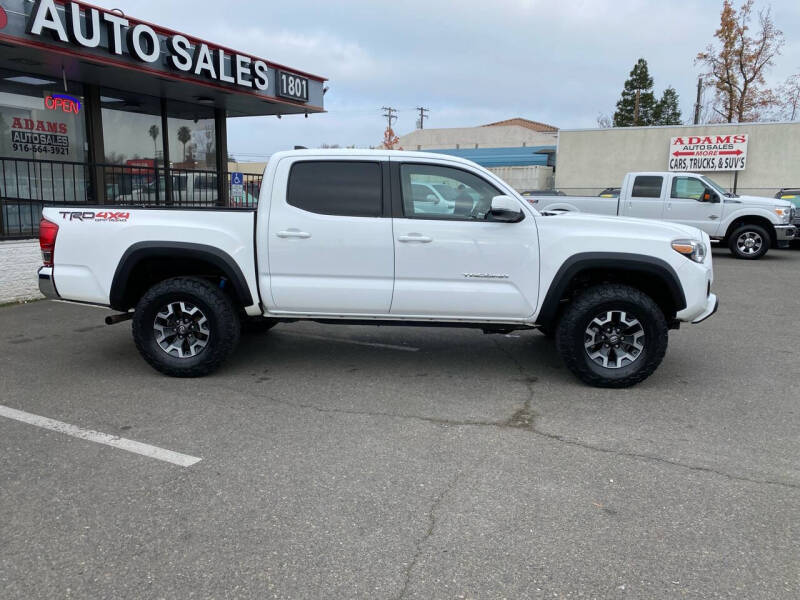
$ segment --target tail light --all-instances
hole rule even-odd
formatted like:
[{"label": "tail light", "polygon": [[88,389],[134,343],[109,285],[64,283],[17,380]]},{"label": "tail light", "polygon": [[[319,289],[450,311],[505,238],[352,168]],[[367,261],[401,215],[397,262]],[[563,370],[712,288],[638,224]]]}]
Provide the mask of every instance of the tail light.
[{"label": "tail light", "polygon": [[54,249],[59,228],[57,224],[43,218],[40,222],[39,235],[40,246],[42,255],[43,263],[45,267],[53,267]]}]

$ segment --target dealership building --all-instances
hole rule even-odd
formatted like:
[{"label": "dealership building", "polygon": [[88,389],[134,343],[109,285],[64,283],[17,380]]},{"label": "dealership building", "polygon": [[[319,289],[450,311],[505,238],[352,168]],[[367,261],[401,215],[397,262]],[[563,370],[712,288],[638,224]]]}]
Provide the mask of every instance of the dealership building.
[{"label": "dealership building", "polygon": [[229,117],[307,115],[323,111],[324,78],[133,18],[117,10],[108,11],[90,5],[62,0],[0,0],[0,302],[35,296],[35,267],[40,261],[36,239],[42,206],[60,204],[179,206],[248,206],[257,198],[260,174],[232,174],[228,164],[226,121]]}]

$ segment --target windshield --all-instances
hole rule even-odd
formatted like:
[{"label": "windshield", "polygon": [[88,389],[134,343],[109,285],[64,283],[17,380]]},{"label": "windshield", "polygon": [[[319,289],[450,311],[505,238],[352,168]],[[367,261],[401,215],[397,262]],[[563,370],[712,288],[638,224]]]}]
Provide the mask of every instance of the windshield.
[{"label": "windshield", "polygon": [[720,197],[724,196],[728,196],[728,191],[711,179],[706,176],[701,176],[702,180],[713,189],[720,195]]}]

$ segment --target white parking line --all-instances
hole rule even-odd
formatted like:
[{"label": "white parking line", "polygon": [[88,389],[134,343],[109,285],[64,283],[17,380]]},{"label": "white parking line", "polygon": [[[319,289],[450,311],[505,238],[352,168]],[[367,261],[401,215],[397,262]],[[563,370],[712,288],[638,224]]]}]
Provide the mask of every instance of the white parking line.
[{"label": "white parking line", "polygon": [[369,342],[360,341],[337,337],[324,336],[312,334],[292,332],[281,332],[285,335],[330,341],[373,347],[389,349],[402,351],[413,352],[419,351],[419,348],[406,346]]},{"label": "white parking line", "polygon": [[203,459],[195,457],[124,438],[92,430],[85,429],[56,420],[0,405],[0,416],[47,429],[85,440],[107,445],[131,452],[184,467],[190,467]]}]

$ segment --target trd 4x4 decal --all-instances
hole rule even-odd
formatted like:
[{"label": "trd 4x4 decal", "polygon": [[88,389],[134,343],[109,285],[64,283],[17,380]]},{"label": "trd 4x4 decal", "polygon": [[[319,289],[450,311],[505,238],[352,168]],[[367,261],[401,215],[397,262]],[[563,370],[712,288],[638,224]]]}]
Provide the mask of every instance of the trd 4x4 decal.
[{"label": "trd 4x4 decal", "polygon": [[82,221],[115,222],[124,222],[129,220],[130,216],[130,212],[104,211],[97,212],[89,211],[60,211],[59,213],[64,220],[75,221],[73,220]]}]

